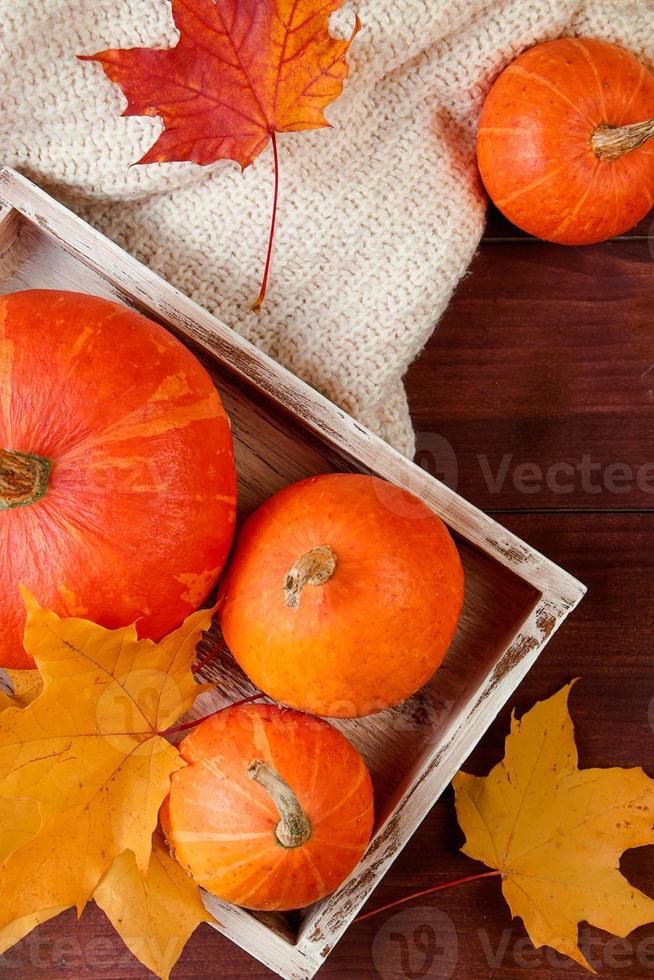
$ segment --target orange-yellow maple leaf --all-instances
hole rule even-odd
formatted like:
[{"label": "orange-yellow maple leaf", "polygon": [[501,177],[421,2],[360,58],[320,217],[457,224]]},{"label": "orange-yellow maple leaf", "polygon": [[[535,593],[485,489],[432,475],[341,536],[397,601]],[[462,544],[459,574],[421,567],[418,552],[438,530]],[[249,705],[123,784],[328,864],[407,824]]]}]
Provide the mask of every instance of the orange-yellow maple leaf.
[{"label": "orange-yellow maple leaf", "polygon": [[95,902],[102,908],[129,949],[139,960],[162,980],[167,980],[187,941],[200,923],[215,921],[202,903],[199,886],[171,856],[160,830],[154,834],[152,853],[147,875],[140,875],[133,853],[127,851],[116,859],[94,893]]},{"label": "orange-yellow maple leaf", "polygon": [[[199,887],[171,856],[159,828],[152,839],[152,851],[146,876],[140,873],[132,851],[126,851],[117,857],[95,890],[93,898],[108,917],[127,947],[146,967],[163,980],[167,980],[187,941],[201,922],[216,922],[203,905]],[[39,911],[14,920],[0,930],[0,955],[17,943],[36,927],[64,911],[64,907],[60,906]]]},{"label": "orange-yellow maple leaf", "polygon": [[259,303],[264,296],[274,230],[277,196],[278,166],[275,133],[315,129],[328,126],[323,109],[339,96],[348,70],[346,55],[359,23],[348,40],[333,39],[328,29],[329,17],[345,0],[172,0],[172,14],[180,36],[176,47],[165,50],[143,48],[108,50],[81,59],[99,61],[108,77],[119,84],[128,100],[124,115],[160,116],[165,124],[163,132],[138,163],[190,161],[203,165],[222,159],[233,159],[246,168],[272,139],[275,161],[275,200],[267,260]]},{"label": "orange-yellow maple leaf", "polygon": [[37,920],[50,910],[76,905],[80,910],[114,859],[129,848],[143,874],[147,871],[159,808],[168,791],[171,773],[183,765],[178,750],[160,735],[189,708],[203,687],[196,684],[191,670],[198,640],[211,623],[212,610],[202,610],[189,617],[181,627],[159,642],[137,639],[135,627],[109,631],[82,619],[62,619],[42,608],[26,592],[27,618],[24,646],[35,659],[43,680],[43,692],[25,708],[6,708],[0,717],[0,929],[27,916]]},{"label": "orange-yellow maple leaf", "polygon": [[[15,850],[33,839],[42,825],[40,808],[37,802],[31,798],[13,799],[0,795],[0,864]],[[6,668],[1,671],[2,679],[11,689],[11,694],[0,688],[0,713],[7,708],[25,708],[41,693],[43,686],[41,675],[37,669],[14,670]],[[0,930],[0,954],[4,951],[3,944],[3,930]],[[25,930],[30,932],[31,925]]]},{"label": "orange-yellow maple leaf", "polygon": [[35,928],[64,911],[66,907],[55,907],[53,908],[26,915],[11,922],[0,930],[0,955],[4,954],[10,948],[15,945]]},{"label": "orange-yellow maple leaf", "polygon": [[485,778],[459,772],[454,781],[458,821],[466,835],[465,853],[502,873],[502,890],[513,915],[521,917],[535,947],[548,945],[593,971],[578,945],[578,925],[582,920],[622,938],[642,924],[654,921],[654,900],[630,885],[619,870],[620,857],[626,849],[654,843],[654,782],[639,768],[579,769],[572,721],[568,711],[569,684],[548,700],[538,703],[519,720],[513,717],[504,758]]}]

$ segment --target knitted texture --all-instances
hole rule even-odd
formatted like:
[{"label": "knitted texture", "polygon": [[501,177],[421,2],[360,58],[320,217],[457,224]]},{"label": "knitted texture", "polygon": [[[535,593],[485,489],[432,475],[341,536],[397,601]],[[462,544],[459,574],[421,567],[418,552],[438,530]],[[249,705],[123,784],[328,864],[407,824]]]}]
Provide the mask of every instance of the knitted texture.
[{"label": "knitted texture", "polygon": [[[228,160],[206,168],[181,163],[129,168],[154,141],[162,125],[157,119],[121,118],[125,98],[96,65],[78,63],[74,55],[112,47],[171,46],[176,40],[168,0],[0,0],[0,123],[3,158],[66,203],[145,263],[406,453],[412,452],[413,438],[402,376],[427,340],[478,246],[484,223],[485,201],[475,167],[474,136],[483,97],[498,72],[517,54],[534,43],[568,33],[602,38],[624,44],[651,65],[654,60],[653,0],[358,0],[355,5],[363,26],[349,53],[350,74],[341,97],[326,111],[333,129],[279,136],[281,191],[277,239],[268,298],[258,315],[249,309],[257,293],[266,249],[273,185],[272,155],[269,147],[244,174]],[[354,19],[351,7],[334,13],[330,29],[341,37],[348,33]]]}]

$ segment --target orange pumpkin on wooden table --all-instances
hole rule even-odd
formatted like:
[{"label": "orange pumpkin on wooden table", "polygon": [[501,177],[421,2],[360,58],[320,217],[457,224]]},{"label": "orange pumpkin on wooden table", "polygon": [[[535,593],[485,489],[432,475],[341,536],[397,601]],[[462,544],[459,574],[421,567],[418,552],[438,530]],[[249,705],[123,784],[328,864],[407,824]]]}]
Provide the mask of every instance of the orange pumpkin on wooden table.
[{"label": "orange pumpkin on wooden table", "polygon": [[565,38],[538,45],[521,55],[501,73],[487,96],[480,119],[477,150],[481,176],[491,199],[509,220],[522,229],[544,240],[573,245],[596,243],[629,230],[643,218],[654,205],[654,144],[648,142],[654,134],[654,76],[630,53],[608,42],[581,38]]},{"label": "orange pumpkin on wooden table", "polygon": [[211,378],[193,355],[164,328],[115,303],[82,294],[52,291],[28,291],[0,297],[0,640],[0,666],[27,667],[33,663],[21,645],[25,614],[18,587],[25,584],[42,604],[62,615],[83,616],[111,629],[136,621],[140,636],[157,638],[171,630],[203,601],[215,583],[228,555],[235,519],[235,478],[229,422]]},{"label": "orange pumpkin on wooden table", "polygon": [[311,713],[336,717],[362,716],[388,707],[408,698],[429,679],[440,664],[451,641],[461,609],[464,589],[463,572],[457,549],[442,521],[420,500],[408,492],[376,478],[353,474],[326,474],[289,486],[272,497],[249,518],[242,530],[223,584],[220,617],[225,641],[239,664],[256,685],[280,702]]},{"label": "orange pumpkin on wooden table", "polygon": [[161,810],[162,825],[173,854],[199,884],[223,900],[252,909],[282,911],[309,905],[335,890],[347,878],[364,853],[372,831],[374,812],[371,780],[361,756],[345,737],[324,721],[270,704],[232,706],[205,720],[178,747],[187,766],[172,775],[170,793]]}]

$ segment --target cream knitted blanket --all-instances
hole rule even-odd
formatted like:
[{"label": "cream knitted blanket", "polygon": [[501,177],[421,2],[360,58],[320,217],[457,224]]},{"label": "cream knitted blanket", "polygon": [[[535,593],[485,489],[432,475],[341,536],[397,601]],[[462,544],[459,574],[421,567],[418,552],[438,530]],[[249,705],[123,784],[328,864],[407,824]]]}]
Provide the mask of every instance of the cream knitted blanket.
[{"label": "cream knitted blanket", "polygon": [[[653,0],[351,0],[364,26],[350,50],[350,75],[341,98],[326,110],[334,129],[279,136],[282,185],[276,249],[268,297],[260,314],[249,310],[258,290],[266,246],[273,184],[270,147],[242,176],[236,164],[223,161],[207,169],[180,163],[128,168],[154,141],[162,125],[155,119],[121,118],[124,98],[95,65],[78,63],[74,55],[117,46],[171,46],[177,39],[166,0],[0,0],[0,121],[3,162],[16,167],[64,201],[144,262],[405,452],[411,453],[413,436],[401,377],[427,340],[478,246],[484,223],[485,203],[474,166],[474,133],[483,96],[499,70],[527,45],[570,32],[621,42],[650,63],[654,62]],[[332,31],[343,35],[352,24],[352,9],[333,15]]]}]

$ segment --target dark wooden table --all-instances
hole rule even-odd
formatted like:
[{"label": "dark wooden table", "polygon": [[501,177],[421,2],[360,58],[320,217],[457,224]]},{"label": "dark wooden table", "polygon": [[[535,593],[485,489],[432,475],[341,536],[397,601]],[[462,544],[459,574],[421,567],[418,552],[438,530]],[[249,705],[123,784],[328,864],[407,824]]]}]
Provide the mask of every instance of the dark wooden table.
[{"label": "dark wooden table", "polygon": [[[408,374],[408,390],[418,438],[418,461],[589,585],[589,595],[553,641],[465,766],[481,775],[501,758],[511,707],[521,712],[577,675],[582,678],[570,698],[582,766],[642,766],[654,777],[654,265],[654,222],[647,220],[632,235],[601,246],[579,249],[552,246],[524,238],[497,215],[491,215],[487,236],[436,334]],[[512,922],[497,881],[488,878],[445,891],[352,926],[320,972],[322,978],[401,980],[486,980],[580,978],[589,974],[546,950],[533,951],[520,921]],[[46,924],[0,960],[1,979],[134,980],[150,975],[125,950],[101,912],[90,906],[77,926],[72,912]],[[438,802],[371,900],[368,908],[483,869],[458,852],[463,838],[455,819],[451,792]],[[194,935],[173,975],[176,980],[272,977],[271,973],[205,925]],[[654,924],[620,941],[582,925],[582,946],[601,978],[636,979],[654,976]],[[654,846],[626,853],[621,867],[632,883],[654,896]],[[403,949],[404,963],[399,972],[390,965],[389,945]]]}]

